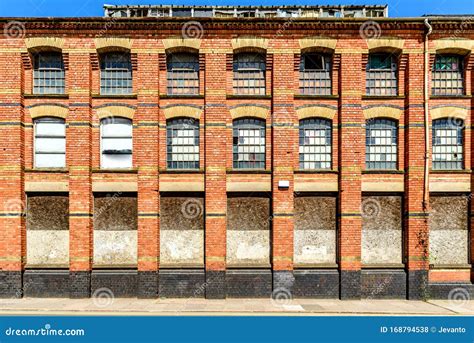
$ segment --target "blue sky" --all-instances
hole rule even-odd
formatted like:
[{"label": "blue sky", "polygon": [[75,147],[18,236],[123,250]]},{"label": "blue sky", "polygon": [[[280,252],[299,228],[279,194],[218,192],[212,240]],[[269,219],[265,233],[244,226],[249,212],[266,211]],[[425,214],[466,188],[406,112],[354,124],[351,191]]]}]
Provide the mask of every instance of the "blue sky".
[{"label": "blue sky", "polygon": [[38,0],[0,0],[0,17],[8,16],[23,17],[21,16],[35,17],[56,16],[54,17],[103,16],[103,11],[102,7],[104,3],[111,4],[151,4],[208,5],[267,5],[300,4],[304,5],[319,4],[389,4],[389,15],[392,17],[408,17],[419,16],[425,14],[474,14],[474,0],[374,0],[323,0],[319,1],[311,0],[296,0],[292,1],[288,0],[241,0],[237,1],[227,0],[202,0],[198,1],[182,0],[166,0],[162,2],[158,2],[150,0]]}]

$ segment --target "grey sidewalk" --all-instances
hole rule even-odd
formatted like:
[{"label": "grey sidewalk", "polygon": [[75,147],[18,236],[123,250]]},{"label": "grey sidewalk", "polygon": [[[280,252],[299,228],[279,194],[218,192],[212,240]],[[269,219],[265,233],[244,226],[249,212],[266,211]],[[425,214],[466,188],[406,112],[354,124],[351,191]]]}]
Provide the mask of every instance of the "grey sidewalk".
[{"label": "grey sidewalk", "polygon": [[149,300],[132,298],[63,299],[59,298],[25,298],[23,299],[0,299],[0,315],[11,315],[15,314],[26,315],[448,315],[474,315],[474,301],[455,302],[448,300],[415,301],[399,300],[353,300],[349,301],[318,299],[295,299],[291,301],[276,302],[269,299],[240,299],[210,300],[189,298],[185,299],[153,299]]}]

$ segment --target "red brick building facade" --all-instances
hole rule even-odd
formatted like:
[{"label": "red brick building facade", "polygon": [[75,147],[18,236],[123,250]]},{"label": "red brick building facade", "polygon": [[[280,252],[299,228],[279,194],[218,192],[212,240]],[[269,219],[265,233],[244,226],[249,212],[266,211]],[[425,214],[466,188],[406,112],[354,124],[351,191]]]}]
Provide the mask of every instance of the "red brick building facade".
[{"label": "red brick building facade", "polygon": [[413,299],[448,296],[451,291],[472,292],[471,188],[472,184],[471,130],[474,27],[470,18],[419,18],[181,18],[45,18],[1,19],[5,34],[0,37],[0,224],[0,295],[5,296],[54,296],[87,297],[107,287],[117,296],[217,298],[271,296],[366,298],[392,297]]}]

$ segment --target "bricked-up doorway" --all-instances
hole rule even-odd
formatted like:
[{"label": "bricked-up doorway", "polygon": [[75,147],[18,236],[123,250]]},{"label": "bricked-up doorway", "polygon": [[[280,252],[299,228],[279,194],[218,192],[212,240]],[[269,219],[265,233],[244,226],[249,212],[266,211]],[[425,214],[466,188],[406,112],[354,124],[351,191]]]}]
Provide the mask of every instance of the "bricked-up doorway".
[{"label": "bricked-up doorway", "polygon": [[24,296],[57,297],[69,297],[69,199],[67,193],[27,193],[26,226],[27,231],[26,240],[26,266],[23,283],[23,292]]},{"label": "bricked-up doorway", "polygon": [[137,287],[137,193],[113,192],[109,193],[94,193],[94,206],[93,269],[91,279],[91,291],[92,295],[97,290],[105,287],[110,289],[116,297],[121,296],[136,296]]},{"label": "bricked-up doorway", "polygon": [[226,261],[227,265],[226,284],[228,297],[265,297],[270,296],[272,287],[271,260],[271,204],[270,195],[263,193],[229,193],[227,201],[227,254]]},{"label": "bricked-up doorway", "polygon": [[159,297],[196,297],[201,298],[205,296],[204,247],[204,193],[171,192],[161,193],[160,204],[160,260],[159,283]]}]

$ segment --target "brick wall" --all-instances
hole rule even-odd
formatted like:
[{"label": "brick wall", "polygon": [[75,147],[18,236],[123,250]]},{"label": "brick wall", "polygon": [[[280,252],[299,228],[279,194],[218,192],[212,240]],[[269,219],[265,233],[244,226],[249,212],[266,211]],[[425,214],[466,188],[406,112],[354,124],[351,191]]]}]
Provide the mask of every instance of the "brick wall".
[{"label": "brick wall", "polygon": [[[380,20],[380,35],[371,42],[360,34],[361,21],[331,20],[320,22],[307,19],[266,21],[250,20],[204,20],[198,48],[201,62],[199,95],[190,97],[166,96],[166,70],[159,66],[166,53],[163,39],[180,36],[183,23],[175,20],[147,25],[138,20],[123,26],[109,19],[95,19],[86,27],[83,19],[60,20],[54,23],[37,19],[24,19],[25,37],[0,36],[0,105],[1,111],[0,142],[0,201],[1,207],[0,270],[5,281],[0,288],[0,295],[14,295],[21,286],[21,272],[25,270],[26,246],[25,197],[31,190],[69,193],[69,268],[70,296],[89,296],[94,253],[93,190],[97,187],[108,192],[131,191],[137,193],[137,274],[122,292],[128,295],[133,288],[142,297],[157,297],[160,274],[160,195],[163,191],[203,193],[204,235],[204,270],[180,271],[179,277],[170,277],[171,271],[165,271],[160,288],[170,294],[173,280],[201,280],[204,271],[204,287],[207,298],[224,298],[226,281],[231,282],[227,294],[245,295],[235,291],[238,280],[258,280],[259,288],[248,292],[260,295],[272,288],[295,288],[299,294],[338,294],[341,298],[356,298],[370,294],[370,280],[383,280],[393,266],[378,265],[381,271],[369,272],[361,261],[362,227],[361,206],[363,192],[402,196],[403,258],[395,273],[397,286],[406,273],[407,297],[423,298],[427,282],[436,283],[456,282],[470,285],[472,269],[469,264],[429,269],[429,201],[424,203],[424,146],[425,134],[423,105],[424,69],[423,38],[424,28],[422,20]],[[270,208],[271,233],[269,246],[272,277],[260,270],[230,270],[226,267],[228,190],[242,193],[265,192],[271,197]],[[335,265],[310,265],[308,273],[294,265],[295,195],[323,194],[337,195],[337,240]],[[266,170],[248,173],[232,169],[232,109],[243,105],[268,109],[266,119]],[[184,173],[166,170],[166,108],[183,105],[199,108],[200,142],[200,170]],[[67,168],[59,170],[38,170],[33,167],[33,110],[44,105],[67,108]],[[232,39],[251,35],[267,38],[266,96],[238,98],[232,94],[232,69],[228,67],[228,56],[232,54]],[[133,168],[125,171],[100,170],[100,150],[99,109],[114,105],[133,109]],[[332,110],[332,168],[326,171],[306,172],[298,169],[298,110],[314,106],[314,116],[323,108]],[[398,171],[372,173],[365,169],[365,111],[380,106],[380,117],[388,109],[398,109]],[[299,96],[298,91],[298,72],[294,62],[301,53],[300,39],[316,35],[336,41],[333,53],[332,96]],[[33,96],[31,58],[24,42],[33,37],[61,37],[63,57],[67,58],[66,96]],[[99,94],[100,75],[94,38],[127,37],[134,60],[133,94],[126,96],[104,96]],[[464,147],[465,170],[456,172],[430,172],[430,186],[441,192],[462,192],[470,202],[472,175],[470,119],[472,105],[472,58],[466,58],[465,86],[466,96],[455,98],[431,98],[430,107],[456,107],[466,113]],[[365,65],[372,42],[381,42],[374,51],[394,51],[386,37],[404,40],[396,53],[399,60],[399,95],[392,97],[365,97]],[[437,50],[437,40],[455,37],[474,40],[472,22],[462,27],[460,21],[435,23],[429,46],[430,57]],[[332,290],[310,290],[315,279]],[[108,278],[94,278],[94,287],[100,287],[99,281]],[[279,181],[289,181],[289,188],[280,186]],[[474,247],[470,241],[471,256]]]}]

